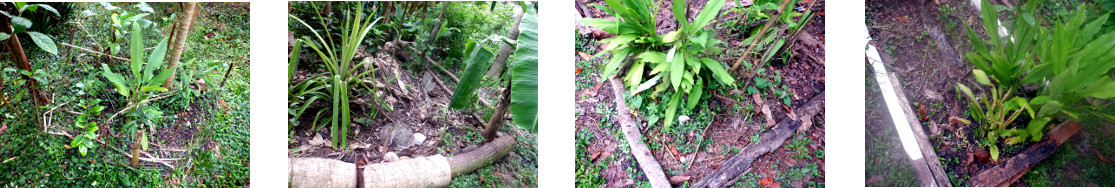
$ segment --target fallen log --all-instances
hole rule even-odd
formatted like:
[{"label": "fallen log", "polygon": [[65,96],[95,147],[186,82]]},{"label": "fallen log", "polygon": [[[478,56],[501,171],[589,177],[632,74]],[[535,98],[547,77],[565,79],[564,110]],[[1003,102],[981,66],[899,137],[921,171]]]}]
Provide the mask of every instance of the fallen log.
[{"label": "fallen log", "polygon": [[[743,173],[751,167],[751,163],[761,156],[773,151],[778,148],[788,139],[795,134],[799,126],[801,126],[803,121],[812,121],[807,119],[796,119],[796,117],[785,118],[771,129],[760,134],[759,143],[752,143],[742,149],[743,152],[737,154],[720,164],[720,168],[712,172],[707,174],[690,187],[696,188],[703,187],[719,188],[729,186]],[[815,96],[806,103],[795,110],[799,117],[810,117],[824,109],[824,102],[825,94],[823,91]]]},{"label": "fallen log", "polygon": [[624,88],[621,82],[616,77],[609,80],[613,90],[617,113],[614,115],[619,123],[631,150],[631,154],[633,155],[652,186],[657,188],[666,187],[671,187],[671,184],[664,174],[660,164],[656,160],[646,145],[642,141],[642,134],[639,130],[637,121],[630,116],[630,108],[625,105],[623,94]]},{"label": "fallen log", "polygon": [[319,158],[292,158],[288,160],[289,187],[358,187],[358,178],[363,181],[363,187],[444,187],[449,185],[452,177],[474,171],[495,161],[508,154],[515,142],[513,137],[505,134],[500,134],[497,139],[471,151],[447,158],[439,155],[409,159],[386,163],[373,164],[365,166],[360,171],[356,164],[344,162],[339,160]]},{"label": "fallen log", "polygon": [[1055,153],[1062,144],[1081,129],[1078,121],[1067,121],[1056,127],[1047,134],[1046,138],[1017,155],[991,168],[983,170],[979,172],[968,181],[971,186],[982,187],[988,187],[997,186],[1002,187],[1009,186],[1034,166],[1041,161]]}]

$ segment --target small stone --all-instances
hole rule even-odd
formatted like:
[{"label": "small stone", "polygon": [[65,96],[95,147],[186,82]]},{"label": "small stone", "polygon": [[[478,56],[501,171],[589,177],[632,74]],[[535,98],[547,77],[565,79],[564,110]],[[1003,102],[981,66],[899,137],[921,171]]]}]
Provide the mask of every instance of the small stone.
[{"label": "small stone", "polygon": [[383,158],[384,162],[392,162],[397,161],[400,159],[398,155],[394,152],[387,152],[384,156]]},{"label": "small stone", "polygon": [[426,137],[424,134],[420,133],[414,133],[412,141],[412,145],[419,145],[423,143],[426,139]]}]

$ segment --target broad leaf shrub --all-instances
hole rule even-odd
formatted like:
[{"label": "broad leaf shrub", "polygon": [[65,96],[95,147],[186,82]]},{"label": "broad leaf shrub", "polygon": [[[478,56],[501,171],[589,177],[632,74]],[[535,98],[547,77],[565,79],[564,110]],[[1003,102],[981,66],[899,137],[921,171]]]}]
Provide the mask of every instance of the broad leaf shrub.
[{"label": "broad leaf shrub", "polygon": [[[629,66],[626,75],[622,78],[629,91],[636,95],[644,91],[653,89],[652,97],[671,87],[674,93],[668,101],[664,126],[668,130],[674,123],[679,105],[691,110],[698,104],[708,82],[716,81],[725,85],[734,85],[735,80],[727,71],[722,63],[710,57],[724,51],[720,46],[723,42],[716,38],[716,31],[706,28],[718,14],[725,0],[710,0],[690,23],[686,16],[686,2],[682,0],[674,0],[672,13],[678,21],[679,29],[660,35],[656,35],[654,22],[657,9],[653,1],[630,0],[626,1],[612,0],[607,2],[607,6],[596,4],[590,5],[601,9],[615,17],[615,21],[606,19],[585,19],[581,22],[618,36],[598,41],[608,45],[597,56],[608,54],[613,55],[604,65],[602,78],[611,78],[621,67]],[[683,100],[682,93],[689,94]]]},{"label": "broad leaf shrub", "polygon": [[[538,70],[538,42],[537,29],[538,23],[536,13],[529,12],[524,15],[519,26],[520,32],[517,40],[514,44],[515,48],[515,59],[510,64],[510,96],[500,96],[510,98],[511,103],[508,108],[513,117],[513,123],[518,126],[531,132],[537,132]],[[460,109],[466,107],[476,98],[476,89],[480,87],[483,78],[495,56],[493,52],[482,45],[487,39],[478,43],[471,41],[465,44],[465,68],[462,72],[461,79],[451,99],[449,108]],[[522,6],[525,10],[530,11],[527,6]]]},{"label": "broad leaf shrub", "polygon": [[[974,67],[973,78],[982,85],[989,86],[990,96],[978,97],[966,85],[958,84],[957,91],[969,97],[969,113],[987,132],[982,144],[988,146],[997,161],[999,137],[1009,146],[1028,140],[1036,142],[1040,140],[1048,123],[1058,116],[1077,120],[1083,111],[1114,122],[1115,116],[1098,111],[1097,107],[1085,103],[1085,99],[1102,100],[1115,97],[1115,84],[1111,71],[1115,66],[1115,32],[1101,32],[1101,27],[1108,22],[1109,15],[1105,14],[1088,22],[1084,9],[1078,9],[1070,19],[1062,21],[1050,20],[1052,27],[1043,26],[1043,18],[1035,13],[1036,8],[1042,1],[1037,0],[1028,2],[1015,13],[1013,25],[1009,25],[1010,34],[1000,30],[996,9],[988,1],[983,1],[981,7],[982,25],[988,36],[986,41],[980,38],[971,28],[967,28],[973,51],[964,54]],[[1011,98],[1021,85],[1038,85],[1036,96],[1028,99],[1023,96]],[[1022,129],[1008,128],[1022,110],[1028,111],[1030,122]]]}]

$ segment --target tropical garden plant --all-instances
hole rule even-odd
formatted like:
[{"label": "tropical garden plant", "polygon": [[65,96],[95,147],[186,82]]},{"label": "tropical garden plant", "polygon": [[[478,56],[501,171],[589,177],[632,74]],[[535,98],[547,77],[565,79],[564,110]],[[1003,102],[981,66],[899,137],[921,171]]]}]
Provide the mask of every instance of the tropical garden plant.
[{"label": "tropical garden plant", "polygon": [[[722,63],[714,59],[714,55],[724,51],[719,45],[723,42],[716,38],[716,31],[706,28],[719,13],[725,0],[710,0],[702,10],[690,23],[686,16],[686,1],[674,0],[672,13],[678,20],[678,29],[662,35],[655,34],[654,16],[657,6],[648,1],[606,1],[607,5],[591,4],[616,17],[615,21],[604,19],[583,19],[583,23],[617,35],[618,36],[598,41],[609,44],[595,56],[611,53],[612,57],[604,66],[602,77],[609,78],[633,59],[623,80],[634,96],[653,87],[653,97],[670,87],[674,93],[667,104],[664,126],[668,130],[673,125],[679,105],[691,110],[698,104],[707,84],[715,80],[724,85],[735,85],[735,79],[727,71]],[[683,102],[682,93],[688,93],[688,98]]]},{"label": "tropical garden plant", "polygon": [[[515,59],[509,64],[511,68],[506,76],[510,77],[507,87],[502,97],[502,101],[492,119],[488,123],[484,136],[490,140],[493,132],[487,132],[502,124],[501,112],[509,110],[513,117],[513,123],[518,126],[531,132],[537,132],[538,54],[537,17],[527,5],[520,3],[521,8],[529,12],[524,15],[518,28],[519,32],[518,39],[514,41],[515,51]],[[488,38],[478,43],[473,41],[468,42],[465,46],[465,61],[466,67],[462,71],[461,79],[452,97],[449,107],[456,109],[464,108],[476,99],[476,89],[480,87],[481,82],[495,56],[492,51],[480,45],[492,38]],[[499,40],[508,43],[512,43],[506,40]]]},{"label": "tropical garden plant", "polygon": [[74,127],[84,131],[74,137],[69,146],[78,148],[80,153],[84,156],[88,153],[89,150],[96,147],[96,143],[93,141],[97,139],[97,131],[99,128],[96,122],[91,121],[92,116],[93,117],[99,116],[106,107],[98,104],[102,101],[99,99],[93,99],[89,100],[83,100],[78,104],[85,111],[75,119]]},{"label": "tropical garden plant", "polygon": [[[997,10],[987,1],[982,1],[981,6],[982,25],[988,36],[986,41],[982,39],[968,26],[968,35],[974,51],[964,54],[974,67],[973,78],[981,84],[989,87],[990,96],[978,97],[966,85],[958,84],[957,90],[969,98],[969,114],[987,130],[986,138],[982,139],[983,144],[988,146],[993,159],[997,160],[999,151],[997,145],[1000,137],[1008,146],[1028,140],[1035,142],[1040,140],[1047,124],[1060,115],[1072,119],[1080,119],[1080,112],[1087,112],[1113,122],[1115,117],[1099,111],[1097,107],[1083,103],[1087,100],[1101,100],[1115,97],[1115,81],[1111,77],[1111,69],[1115,67],[1115,37],[1115,32],[1101,33],[1101,27],[1109,20],[1107,13],[1087,23],[1085,11],[1078,10],[1069,20],[1051,20],[1053,27],[1044,27],[1042,17],[1036,14],[1037,7],[1042,1],[1028,1],[1016,11],[1010,33],[1000,29]],[[1030,120],[1023,129],[1008,128],[1023,110],[1028,112]],[[1023,96],[1013,97],[1022,85],[1037,84],[1036,96],[1028,98],[1029,93],[1022,92]]]},{"label": "tropical garden plant", "polygon": [[[292,116],[299,117],[303,111],[293,111],[293,109],[304,109],[314,101],[320,99],[331,101],[330,116],[326,117],[331,125],[331,139],[333,148],[342,148],[347,147],[347,136],[351,122],[350,96],[349,91],[355,88],[362,79],[367,76],[374,76],[374,69],[360,71],[356,69],[371,62],[365,61],[354,63],[353,59],[359,47],[373,27],[380,19],[365,14],[362,3],[356,10],[345,15],[344,26],[341,30],[339,44],[334,41],[332,36],[338,33],[331,33],[325,21],[321,22],[326,37],[322,36],[317,30],[302,20],[292,15],[287,15],[311,30],[317,40],[311,40],[309,36],[303,36],[300,40],[316,52],[329,71],[325,76],[304,81],[291,88],[289,96],[293,97],[290,102]],[[297,54],[293,54],[291,62],[293,67],[297,67]],[[324,20],[320,14],[318,14],[319,20]],[[324,113],[322,109],[318,114]],[[297,120],[292,118],[292,123]]]}]

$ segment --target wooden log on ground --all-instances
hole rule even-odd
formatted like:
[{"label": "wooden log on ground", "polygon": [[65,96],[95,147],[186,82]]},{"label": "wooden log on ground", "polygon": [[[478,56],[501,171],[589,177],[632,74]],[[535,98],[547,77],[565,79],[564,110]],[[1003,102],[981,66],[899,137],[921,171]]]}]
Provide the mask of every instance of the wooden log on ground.
[{"label": "wooden log on ground", "polygon": [[[720,164],[720,168],[712,172],[707,174],[697,182],[693,184],[693,188],[705,187],[716,188],[731,186],[739,176],[751,167],[752,162],[764,155],[777,149],[787,140],[796,133],[797,128],[801,125],[803,121],[812,121],[807,119],[797,119],[792,118],[785,118],[771,129],[760,134],[759,143],[753,143],[743,148],[741,153],[737,154]],[[825,93],[823,92],[812,98],[806,103],[796,109],[794,114],[799,114],[799,117],[810,117],[824,109],[824,103]]]},{"label": "wooden log on ground", "polygon": [[1059,146],[1082,128],[1077,121],[1067,121],[1050,131],[1042,141],[1030,147],[1021,153],[991,168],[983,170],[979,172],[969,180],[969,185],[980,187],[987,187],[996,186],[1003,187],[1008,186],[1019,178],[1039,162],[1050,156],[1058,150]]},{"label": "wooden log on ground", "polygon": [[928,140],[926,134],[921,125],[906,96],[901,84],[896,75],[887,71],[884,64],[894,64],[894,60],[887,54],[878,52],[874,45],[869,45],[867,56],[875,72],[874,76],[879,84],[879,88],[887,105],[887,110],[890,115],[896,131],[916,176],[921,186],[932,187],[942,186],[951,188],[951,183],[945,174],[935,150]]},{"label": "wooden log on ground", "polygon": [[627,141],[631,149],[632,154],[638,163],[641,169],[647,177],[653,187],[659,188],[671,186],[660,165],[656,160],[646,145],[642,141],[642,134],[639,130],[637,121],[629,115],[630,109],[625,103],[623,95],[624,88],[621,82],[616,77],[609,80],[613,90],[616,107],[618,113],[614,114],[615,118],[619,123]]},{"label": "wooden log on ground", "polygon": [[448,158],[438,155],[402,160],[394,162],[375,164],[364,166],[362,171],[358,171],[357,164],[332,159],[316,158],[291,158],[288,162],[289,187],[358,187],[358,177],[362,177],[363,187],[444,187],[449,185],[452,177],[474,171],[479,168],[490,164],[508,154],[515,142],[511,136],[504,134],[500,134],[499,138],[474,150]]}]

